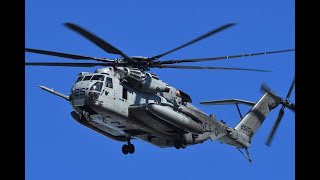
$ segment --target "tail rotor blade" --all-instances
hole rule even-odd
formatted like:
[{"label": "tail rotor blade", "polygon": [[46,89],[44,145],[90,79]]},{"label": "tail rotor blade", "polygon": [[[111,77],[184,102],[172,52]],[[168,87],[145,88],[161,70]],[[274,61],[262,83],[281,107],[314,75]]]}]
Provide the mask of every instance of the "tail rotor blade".
[{"label": "tail rotor blade", "polygon": [[278,127],[284,114],[284,105],[280,110],[279,114],[275,123],[266,141],[266,145],[270,147],[275,134]]},{"label": "tail rotor blade", "polygon": [[262,84],[260,90],[261,91],[264,93],[268,93],[272,96],[275,97],[277,105],[282,104],[282,106],[280,110],[277,118],[269,134],[265,143],[266,145],[270,147],[278,127],[284,115],[284,109],[287,108],[294,112],[295,112],[295,105],[294,103],[290,103],[289,99],[295,83],[295,78],[294,78],[289,89],[285,100],[280,97],[273,92],[266,84]]},{"label": "tail rotor blade", "polygon": [[287,100],[289,99],[295,83],[295,78],[294,78],[291,84],[290,88],[286,97],[286,101]]},{"label": "tail rotor blade", "polygon": [[288,106],[286,107],[294,112],[295,112],[295,104],[289,104],[291,105],[286,105]]}]

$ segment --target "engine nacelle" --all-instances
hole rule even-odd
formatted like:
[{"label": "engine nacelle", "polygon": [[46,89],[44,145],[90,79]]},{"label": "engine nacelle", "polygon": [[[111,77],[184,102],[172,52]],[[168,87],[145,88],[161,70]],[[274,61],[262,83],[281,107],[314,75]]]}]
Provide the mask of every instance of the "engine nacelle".
[{"label": "engine nacelle", "polygon": [[132,68],[120,67],[116,69],[120,72],[120,77],[128,81],[128,82],[132,87],[145,92],[151,92],[149,93],[156,92],[169,92],[170,88],[170,86],[165,83],[157,78],[157,76],[153,75],[153,74],[141,72],[139,69],[135,68]]},{"label": "engine nacelle", "polygon": [[204,130],[200,124],[196,122],[192,119],[183,114],[176,111],[175,111],[169,107],[160,105],[158,104],[149,104],[148,103],[147,108],[152,114],[161,119],[177,127],[185,130],[192,133],[196,134],[200,134],[204,133]]}]

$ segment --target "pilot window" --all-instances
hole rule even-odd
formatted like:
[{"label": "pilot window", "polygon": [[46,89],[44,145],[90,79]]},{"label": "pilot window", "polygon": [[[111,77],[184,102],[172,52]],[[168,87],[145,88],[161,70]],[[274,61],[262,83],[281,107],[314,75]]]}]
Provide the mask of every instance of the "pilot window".
[{"label": "pilot window", "polygon": [[96,80],[103,81],[104,80],[104,76],[102,75],[94,75],[92,79],[90,80]]},{"label": "pilot window", "polygon": [[106,87],[113,88],[113,85],[112,78],[107,77],[106,82]]},{"label": "pilot window", "polygon": [[81,76],[77,78],[76,82],[78,82],[82,80],[83,78],[83,76]]},{"label": "pilot window", "polygon": [[90,80],[92,76],[85,76],[85,79],[84,77],[83,81]]}]

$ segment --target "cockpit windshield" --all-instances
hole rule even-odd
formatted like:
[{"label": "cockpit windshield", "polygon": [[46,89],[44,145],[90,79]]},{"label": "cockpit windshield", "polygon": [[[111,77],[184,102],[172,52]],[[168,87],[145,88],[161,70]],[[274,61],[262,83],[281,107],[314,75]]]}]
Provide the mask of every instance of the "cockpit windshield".
[{"label": "cockpit windshield", "polygon": [[85,81],[90,80],[92,76],[84,76],[86,77],[82,80]]},{"label": "cockpit windshield", "polygon": [[104,81],[104,75],[94,75],[92,79],[90,80],[95,80]]},{"label": "cockpit windshield", "polygon": [[104,75],[97,75],[91,76],[93,75],[89,75],[84,77],[83,76],[79,76],[76,82],[83,81],[93,80],[104,81]]}]

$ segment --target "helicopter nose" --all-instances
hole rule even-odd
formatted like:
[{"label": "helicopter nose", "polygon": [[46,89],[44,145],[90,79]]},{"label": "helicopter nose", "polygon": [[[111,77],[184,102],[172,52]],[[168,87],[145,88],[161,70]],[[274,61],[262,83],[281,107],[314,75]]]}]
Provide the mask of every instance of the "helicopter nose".
[{"label": "helicopter nose", "polygon": [[93,82],[82,84],[75,84],[72,90],[71,94],[74,105],[77,106],[89,105],[95,101],[99,97],[102,87],[103,83],[101,82],[97,82],[91,81]]},{"label": "helicopter nose", "polygon": [[73,105],[76,106],[84,106],[86,103],[88,98],[89,92],[89,90],[88,85],[76,83],[73,87],[71,91],[70,96],[72,100]]}]

